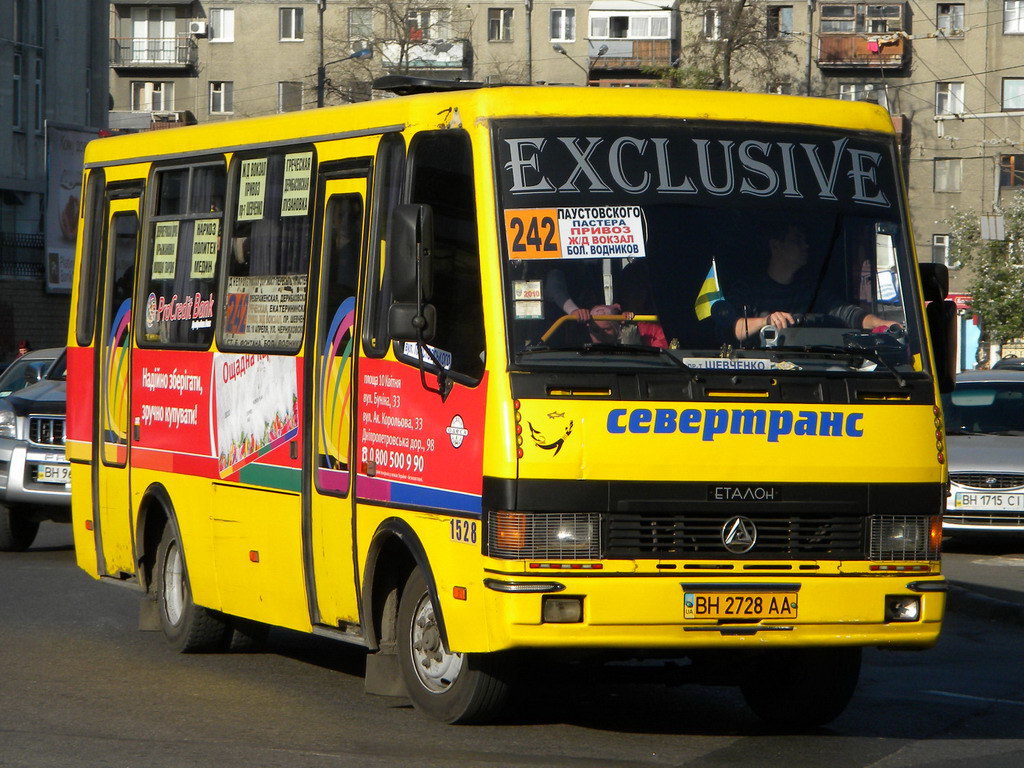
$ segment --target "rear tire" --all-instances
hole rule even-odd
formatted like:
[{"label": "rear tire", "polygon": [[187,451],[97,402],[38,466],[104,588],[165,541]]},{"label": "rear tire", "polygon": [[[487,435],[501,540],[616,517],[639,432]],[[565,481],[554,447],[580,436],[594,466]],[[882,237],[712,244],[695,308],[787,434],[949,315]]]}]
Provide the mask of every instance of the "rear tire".
[{"label": "rear tire", "polygon": [[756,661],[740,686],[747,703],[759,718],[773,728],[786,731],[809,729],[827,724],[840,715],[850,702],[858,681],[861,662],[861,647],[842,648],[789,649],[767,652]]},{"label": "rear tire", "polygon": [[226,648],[231,638],[232,627],[223,614],[194,604],[180,540],[172,525],[168,524],[165,528],[157,552],[155,588],[160,625],[166,639],[174,649],[182,653],[222,651]]},{"label": "rear tire", "polygon": [[414,706],[433,718],[448,723],[485,722],[500,712],[509,695],[509,687],[500,674],[500,664],[492,654],[453,653],[444,646],[432,598],[422,571],[417,567],[410,576],[403,591],[398,612],[397,643],[400,669],[407,693]]},{"label": "rear tire", "polygon": [[29,519],[25,514],[0,504],[0,551],[11,552],[18,552],[27,550],[35,540],[40,524],[38,520]]}]

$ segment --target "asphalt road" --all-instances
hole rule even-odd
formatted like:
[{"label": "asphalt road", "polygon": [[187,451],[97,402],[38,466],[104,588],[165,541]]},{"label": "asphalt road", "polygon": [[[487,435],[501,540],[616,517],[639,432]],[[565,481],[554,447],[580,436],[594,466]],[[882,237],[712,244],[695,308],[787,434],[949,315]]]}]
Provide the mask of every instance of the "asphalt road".
[{"label": "asphalt road", "polygon": [[[600,675],[557,686],[530,678],[532,691],[506,725],[473,727],[441,727],[411,710],[362,693],[363,652],[337,644],[292,633],[273,632],[269,652],[185,656],[172,653],[158,634],[136,632],[137,598],[135,592],[95,582],[76,569],[67,527],[47,524],[35,549],[23,554],[0,554],[0,766],[125,768],[365,766],[737,766],[1017,766],[1024,765],[1024,674],[1018,628],[952,611],[939,645],[931,651],[904,653],[868,651],[859,693],[846,713],[826,729],[796,736],[766,733],[733,689],[616,682]],[[975,554],[957,550],[957,567],[970,571]]]}]

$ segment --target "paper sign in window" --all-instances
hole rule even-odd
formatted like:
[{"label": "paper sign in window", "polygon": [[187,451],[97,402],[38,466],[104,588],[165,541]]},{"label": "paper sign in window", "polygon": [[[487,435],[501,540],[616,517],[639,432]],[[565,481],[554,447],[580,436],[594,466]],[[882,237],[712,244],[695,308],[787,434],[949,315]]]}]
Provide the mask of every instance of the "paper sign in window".
[{"label": "paper sign in window", "polygon": [[313,156],[312,152],[285,154],[284,165],[283,186],[280,217],[307,215],[308,211],[310,195],[311,175]]},{"label": "paper sign in window", "polygon": [[179,222],[175,221],[156,222],[155,229],[153,258],[152,267],[152,280],[173,280],[175,276]]},{"label": "paper sign in window", "polygon": [[190,277],[194,279],[209,279],[213,277],[216,262],[220,231],[220,219],[202,219],[196,221],[193,235]]},{"label": "paper sign in window", "polygon": [[264,215],[264,206],[266,189],[267,167],[267,157],[257,159],[245,160],[241,162],[239,181],[237,216],[237,221],[249,221],[262,219]]}]

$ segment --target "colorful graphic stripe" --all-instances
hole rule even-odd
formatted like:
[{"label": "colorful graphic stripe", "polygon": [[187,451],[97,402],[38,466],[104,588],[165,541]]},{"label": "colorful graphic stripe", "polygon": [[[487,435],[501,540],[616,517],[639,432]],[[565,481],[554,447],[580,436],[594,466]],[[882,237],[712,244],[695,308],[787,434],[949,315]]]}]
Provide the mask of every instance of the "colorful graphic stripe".
[{"label": "colorful graphic stripe", "polygon": [[358,476],[356,485],[358,497],[362,500],[388,502],[394,504],[415,506],[436,509],[440,511],[456,511],[478,516],[482,514],[482,497],[478,495],[394,481]]},{"label": "colorful graphic stripe", "polygon": [[119,307],[111,325],[111,331],[107,343],[107,388],[105,408],[104,429],[105,441],[117,444],[127,444],[127,401],[129,386],[127,373],[129,330],[131,319],[131,300],[127,299]]}]

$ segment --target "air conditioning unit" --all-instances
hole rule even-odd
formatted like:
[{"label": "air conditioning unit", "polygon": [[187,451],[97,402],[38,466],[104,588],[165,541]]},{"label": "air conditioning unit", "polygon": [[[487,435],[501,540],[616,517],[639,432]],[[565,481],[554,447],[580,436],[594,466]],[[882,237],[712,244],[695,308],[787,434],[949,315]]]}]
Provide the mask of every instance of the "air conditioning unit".
[{"label": "air conditioning unit", "polygon": [[189,34],[196,36],[206,36],[208,27],[206,20],[191,20],[189,23]]}]

